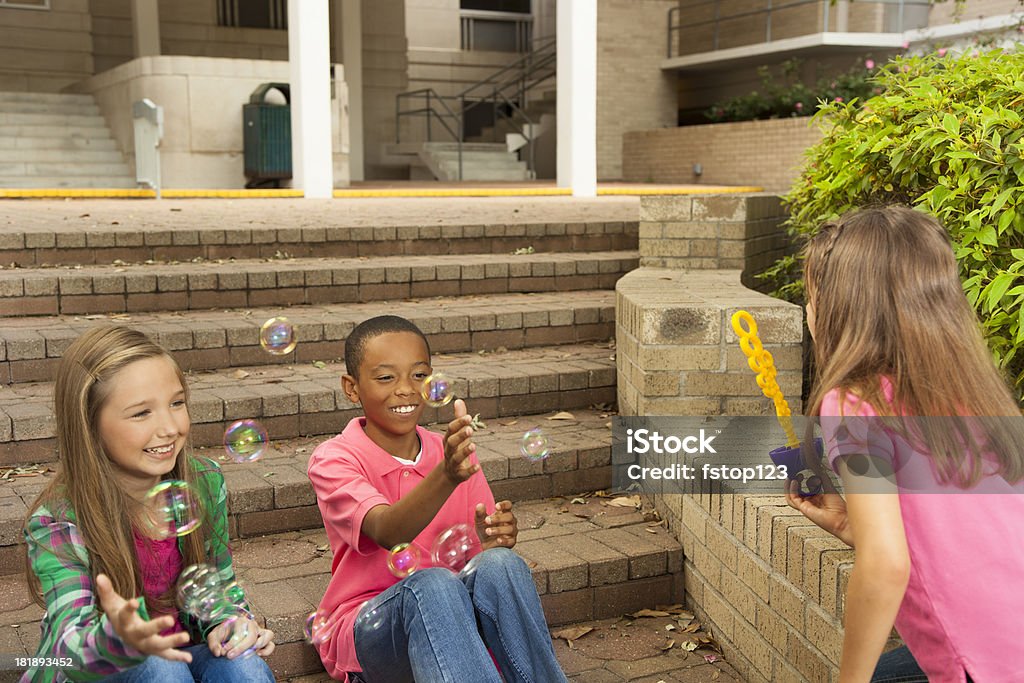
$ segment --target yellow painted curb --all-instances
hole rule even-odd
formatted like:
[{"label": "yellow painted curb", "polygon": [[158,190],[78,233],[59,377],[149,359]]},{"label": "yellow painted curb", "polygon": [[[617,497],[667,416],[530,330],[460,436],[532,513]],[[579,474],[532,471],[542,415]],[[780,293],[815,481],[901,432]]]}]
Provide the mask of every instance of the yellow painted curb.
[{"label": "yellow painted curb", "polygon": [[[435,197],[494,197],[571,196],[571,188],[521,188],[455,188],[433,189],[338,189],[333,191],[333,198],[362,198],[367,197],[390,198]],[[46,199],[61,198],[155,198],[155,191],[148,189],[71,189],[45,188],[41,189],[0,189],[0,198]],[[683,188],[663,187],[641,188],[613,187],[598,188],[597,195],[602,196],[698,195],[703,194],[725,194],[763,192],[763,188],[755,186],[708,186]],[[221,190],[193,189],[169,189],[161,191],[164,199],[199,198],[227,198],[238,199],[261,198],[300,198],[304,196],[301,189],[251,189]]]}]

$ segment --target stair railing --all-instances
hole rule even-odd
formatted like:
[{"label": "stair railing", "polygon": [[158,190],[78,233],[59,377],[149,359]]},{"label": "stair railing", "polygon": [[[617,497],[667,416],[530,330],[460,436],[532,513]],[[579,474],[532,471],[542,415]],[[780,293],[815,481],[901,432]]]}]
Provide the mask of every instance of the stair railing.
[{"label": "stair railing", "polygon": [[[555,37],[537,41],[534,50],[478,82],[452,96],[441,96],[433,87],[400,93],[396,97],[395,122],[395,141],[401,143],[401,128],[403,119],[426,118],[426,140],[432,142],[432,122],[436,119],[458,146],[458,179],[463,180],[463,146],[465,142],[465,120],[468,112],[485,104],[491,104],[493,133],[497,142],[497,126],[499,119],[508,121],[517,132],[530,142],[528,170],[532,178],[536,176],[533,137],[533,121],[526,116],[524,109],[528,91],[556,74],[557,53]],[[517,114],[526,124],[522,127],[516,119]],[[506,107],[510,113],[506,113],[502,107]]]}]

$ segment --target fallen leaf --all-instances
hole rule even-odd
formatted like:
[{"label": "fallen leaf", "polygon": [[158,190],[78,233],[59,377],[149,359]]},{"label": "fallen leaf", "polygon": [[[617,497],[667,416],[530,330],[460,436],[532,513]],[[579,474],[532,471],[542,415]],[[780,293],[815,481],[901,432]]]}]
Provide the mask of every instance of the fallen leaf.
[{"label": "fallen leaf", "polygon": [[517,424],[519,420],[512,420],[510,421],[499,421],[499,424],[503,426],[513,426]]},{"label": "fallen leaf", "polygon": [[571,502],[573,504],[586,504],[586,500],[584,498],[576,497],[578,498],[573,498]]},{"label": "fallen leaf", "polygon": [[704,660],[708,663],[710,664],[715,662],[718,661],[718,656],[714,654],[707,654],[705,655],[704,656]]},{"label": "fallen leaf", "polygon": [[693,633],[699,630],[701,624],[694,622],[685,627],[683,630],[688,633]]},{"label": "fallen leaf", "polygon": [[312,362],[312,365],[317,368],[322,369],[326,368],[327,364],[325,362],[317,360]]},{"label": "fallen leaf", "polygon": [[269,477],[275,475],[275,472],[271,471],[272,472],[268,472],[262,475],[264,478]]},{"label": "fallen leaf", "polygon": [[624,496],[615,498],[605,503],[609,506],[622,507],[628,507],[639,508],[642,503],[639,495],[632,496]]},{"label": "fallen leaf", "polygon": [[662,652],[663,651],[667,651],[673,648],[675,644],[675,640],[668,640],[665,645],[661,647]]},{"label": "fallen leaf", "polygon": [[720,677],[720,673],[721,672],[716,669],[712,675],[712,680],[718,680]]},{"label": "fallen leaf", "polygon": [[562,638],[569,642],[576,640],[594,630],[593,627],[587,626],[575,626],[561,629],[551,633],[553,638]]},{"label": "fallen leaf", "polygon": [[551,420],[576,420],[575,416],[571,413],[566,411],[561,411],[552,416],[551,416],[546,419]]},{"label": "fallen leaf", "polygon": [[668,624],[665,626],[665,630],[670,631],[676,630],[676,626],[673,624]]},{"label": "fallen leaf", "polygon": [[232,377],[236,379],[243,379],[251,375],[249,372],[239,369],[232,372]]},{"label": "fallen leaf", "polygon": [[693,652],[698,648],[698,644],[692,641],[686,641],[682,646],[682,648],[689,652]]},{"label": "fallen leaf", "polygon": [[645,528],[645,531],[652,534],[656,534],[657,533],[656,529],[650,528]]},{"label": "fallen leaf", "polygon": [[670,616],[670,613],[660,610],[642,609],[636,612],[627,615],[634,618],[651,617],[661,617]]},{"label": "fallen leaf", "polygon": [[329,550],[329,544],[324,544],[316,546],[316,550],[321,552]]},{"label": "fallen leaf", "polygon": [[572,516],[579,518],[588,520],[592,518],[592,515],[590,515],[582,513],[574,513],[574,515]]}]

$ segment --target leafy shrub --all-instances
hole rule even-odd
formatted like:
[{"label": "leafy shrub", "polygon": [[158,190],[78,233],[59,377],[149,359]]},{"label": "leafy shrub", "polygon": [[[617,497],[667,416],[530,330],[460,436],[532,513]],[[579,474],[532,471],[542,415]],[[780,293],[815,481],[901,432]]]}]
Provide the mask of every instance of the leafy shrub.
[{"label": "leafy shrub", "polygon": [[862,100],[881,91],[875,92],[879,86],[872,80],[877,67],[872,59],[861,60],[847,71],[838,75],[823,77],[813,86],[809,86],[798,78],[801,62],[797,59],[790,59],[781,64],[777,73],[765,65],[757,69],[762,88],[745,95],[718,102],[705,112],[705,117],[714,122],[743,121],[750,120],[807,116],[814,114],[819,102],[848,101],[857,98]]},{"label": "leafy shrub", "polygon": [[[966,295],[982,320],[987,339],[997,363],[1014,377],[1019,391],[1024,387],[1024,251],[1024,126],[1020,112],[1024,104],[1024,52],[992,51],[955,57],[934,54],[891,62],[875,76],[884,93],[863,102],[824,103],[814,120],[825,132],[821,142],[807,151],[808,163],[785,199],[792,212],[787,231],[800,242],[814,234],[822,222],[870,203],[905,202],[939,218],[951,235]],[[793,301],[803,297],[796,258],[787,256],[762,276],[775,279],[776,294]]]}]

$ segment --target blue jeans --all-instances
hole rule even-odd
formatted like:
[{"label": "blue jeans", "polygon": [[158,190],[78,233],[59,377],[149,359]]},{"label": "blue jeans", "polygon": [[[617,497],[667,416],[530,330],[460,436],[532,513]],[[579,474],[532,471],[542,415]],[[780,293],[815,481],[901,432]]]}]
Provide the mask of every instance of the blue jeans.
[{"label": "blue jeans", "polygon": [[[541,605],[530,571],[523,560],[508,548],[495,548],[482,552],[459,575],[438,567],[418,571],[381,593],[362,609],[354,630],[356,653],[363,670],[351,679],[369,683],[501,683],[502,675],[507,683],[566,683],[566,678],[556,659]],[[491,652],[501,671],[500,676],[491,657]],[[372,609],[373,618],[365,618]]]},{"label": "blue jeans", "polygon": [[196,683],[274,683],[275,677],[266,662],[260,656],[251,656],[244,659],[230,660],[224,657],[215,657],[205,643],[184,648],[193,655],[191,664],[170,661],[156,656],[150,656],[139,665],[103,679],[103,683]]}]

